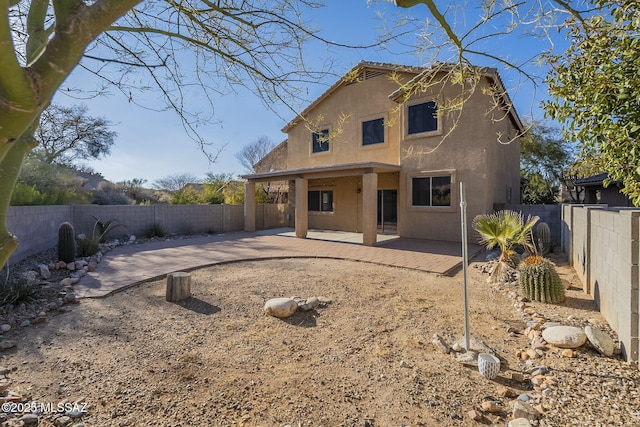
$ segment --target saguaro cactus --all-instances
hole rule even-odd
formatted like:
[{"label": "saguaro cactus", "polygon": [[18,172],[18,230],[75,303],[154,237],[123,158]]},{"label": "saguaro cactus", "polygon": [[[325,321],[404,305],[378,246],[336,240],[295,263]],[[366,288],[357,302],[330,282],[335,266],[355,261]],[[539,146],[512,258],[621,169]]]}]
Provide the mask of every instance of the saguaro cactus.
[{"label": "saguaro cactus", "polygon": [[73,226],[69,222],[65,222],[60,225],[58,232],[58,259],[65,262],[69,263],[75,261],[75,252],[76,248],[75,241],[75,235]]},{"label": "saguaro cactus", "polygon": [[563,285],[554,265],[549,261],[539,256],[530,256],[525,258],[519,266],[520,278],[520,285],[523,296],[533,301],[549,303],[558,303],[563,302],[565,297]]},{"label": "saguaro cactus", "polygon": [[534,235],[535,233],[535,243],[538,250],[542,256],[543,256],[551,252],[552,246],[551,235],[549,225],[543,222],[541,222],[536,225]]}]

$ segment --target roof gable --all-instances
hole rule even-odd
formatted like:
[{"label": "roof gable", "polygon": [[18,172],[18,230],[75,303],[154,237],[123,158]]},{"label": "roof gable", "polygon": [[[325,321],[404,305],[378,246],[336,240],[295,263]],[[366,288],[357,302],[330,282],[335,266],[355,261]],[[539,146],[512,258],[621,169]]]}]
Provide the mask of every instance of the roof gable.
[{"label": "roof gable", "polygon": [[[297,124],[316,107],[341,87],[391,72],[402,72],[416,75],[409,82],[390,94],[389,98],[397,102],[402,102],[404,97],[407,93],[407,88],[434,73],[442,71],[450,71],[457,65],[453,64],[435,64],[431,67],[423,67],[405,66],[393,64],[361,61],[310,104],[290,122],[282,128],[283,132],[287,133],[289,129]],[[520,132],[524,132],[524,127],[518,115],[499,75],[495,68],[481,67],[472,67],[483,77],[496,87],[501,108],[507,113],[515,128]]]}]

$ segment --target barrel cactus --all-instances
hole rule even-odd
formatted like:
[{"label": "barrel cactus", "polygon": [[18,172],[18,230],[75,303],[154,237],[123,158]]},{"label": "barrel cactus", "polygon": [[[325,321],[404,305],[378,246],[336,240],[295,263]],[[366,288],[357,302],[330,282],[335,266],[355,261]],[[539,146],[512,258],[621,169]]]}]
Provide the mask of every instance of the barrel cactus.
[{"label": "barrel cactus", "polygon": [[65,222],[60,225],[58,232],[58,259],[65,262],[69,263],[75,261],[75,252],[76,248],[75,241],[75,235],[73,226],[69,222]]},{"label": "barrel cactus", "polygon": [[551,236],[550,229],[547,223],[541,222],[536,225],[534,230],[535,238],[535,243],[537,248],[539,252],[542,256],[546,255],[551,252],[552,246]]},{"label": "barrel cactus", "polygon": [[553,263],[539,256],[529,256],[522,261],[519,267],[520,279],[520,287],[524,297],[534,301],[549,303],[558,303],[563,302],[565,297],[563,285]]}]

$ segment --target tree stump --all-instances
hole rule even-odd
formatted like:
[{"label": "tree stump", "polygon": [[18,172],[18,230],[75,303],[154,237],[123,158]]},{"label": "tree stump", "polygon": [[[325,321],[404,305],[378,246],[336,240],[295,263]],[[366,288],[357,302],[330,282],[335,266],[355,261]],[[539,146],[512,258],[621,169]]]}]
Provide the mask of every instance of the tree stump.
[{"label": "tree stump", "polygon": [[175,272],[167,275],[166,296],[166,301],[174,302],[189,298],[191,295],[190,291],[191,281],[191,277],[190,273],[182,272]]}]

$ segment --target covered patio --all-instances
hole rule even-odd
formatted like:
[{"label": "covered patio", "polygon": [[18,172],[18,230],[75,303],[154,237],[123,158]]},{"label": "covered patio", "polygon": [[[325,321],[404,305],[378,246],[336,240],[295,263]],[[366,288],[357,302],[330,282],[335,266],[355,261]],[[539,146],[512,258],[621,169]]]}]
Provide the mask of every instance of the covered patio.
[{"label": "covered patio", "polygon": [[338,179],[350,177],[357,177],[356,204],[359,208],[359,197],[362,197],[362,209],[356,209],[357,223],[361,224],[362,244],[366,246],[375,246],[378,241],[377,229],[378,205],[379,175],[384,174],[399,174],[401,166],[397,165],[375,162],[354,163],[277,171],[247,175],[243,176],[247,181],[245,185],[245,231],[252,232],[256,230],[256,205],[255,201],[256,183],[271,181],[287,181],[295,196],[289,203],[293,203],[295,234],[297,238],[307,238],[309,230],[309,191],[310,183],[325,179]]}]

